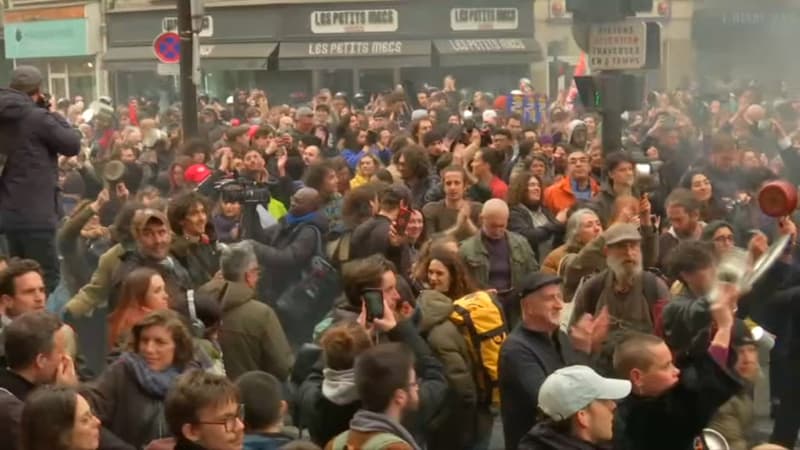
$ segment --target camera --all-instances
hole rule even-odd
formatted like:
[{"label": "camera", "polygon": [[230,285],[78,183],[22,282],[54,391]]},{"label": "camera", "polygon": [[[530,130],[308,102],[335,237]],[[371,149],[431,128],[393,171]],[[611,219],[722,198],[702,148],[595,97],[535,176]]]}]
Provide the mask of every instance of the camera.
[{"label": "camera", "polygon": [[266,205],[270,202],[271,196],[268,183],[257,182],[243,177],[233,179],[228,179],[222,180],[214,184],[214,189],[220,194],[223,201],[229,203],[236,202],[244,204],[262,204]]},{"label": "camera", "polygon": [[36,104],[38,106],[45,109],[50,109],[52,98],[50,94],[45,92],[46,93],[41,93],[40,97],[37,99]]}]

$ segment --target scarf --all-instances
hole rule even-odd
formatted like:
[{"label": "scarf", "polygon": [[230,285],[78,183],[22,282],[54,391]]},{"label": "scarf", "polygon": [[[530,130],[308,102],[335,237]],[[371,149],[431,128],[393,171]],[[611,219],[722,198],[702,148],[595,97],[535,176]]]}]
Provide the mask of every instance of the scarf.
[{"label": "scarf", "polygon": [[317,217],[317,211],[313,211],[304,215],[298,216],[295,215],[291,212],[287,213],[285,217],[287,224],[292,225],[311,222],[313,220]]},{"label": "scarf", "polygon": [[323,372],[324,379],[322,385],[322,395],[333,403],[340,406],[351,404],[359,400],[358,393],[356,389],[355,380],[354,369],[340,370],[325,368]]},{"label": "scarf", "polygon": [[414,450],[420,450],[420,448],[411,434],[398,422],[384,414],[368,411],[363,409],[358,411],[350,421],[350,430],[369,433],[379,432],[383,432],[392,434],[402,439]]},{"label": "scarf", "polygon": [[156,372],[149,368],[144,360],[139,354],[129,352],[122,354],[121,359],[122,363],[126,365],[135,378],[141,388],[151,395],[162,399],[166,397],[167,392],[181,372],[173,366],[161,372]]}]

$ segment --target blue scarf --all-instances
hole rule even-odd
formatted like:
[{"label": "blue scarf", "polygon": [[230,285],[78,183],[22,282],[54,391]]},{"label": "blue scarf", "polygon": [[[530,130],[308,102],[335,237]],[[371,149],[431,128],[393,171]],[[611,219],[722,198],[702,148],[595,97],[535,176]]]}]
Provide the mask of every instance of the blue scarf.
[{"label": "blue scarf", "polygon": [[311,222],[317,215],[318,211],[314,211],[301,216],[296,216],[290,212],[286,214],[285,219],[286,217],[286,222],[290,225],[294,225],[298,224]]},{"label": "blue scarf", "polygon": [[128,368],[135,378],[141,388],[151,395],[161,399],[165,398],[167,392],[181,372],[173,366],[161,372],[156,372],[149,368],[143,358],[139,354],[127,352],[121,355],[120,359]]}]

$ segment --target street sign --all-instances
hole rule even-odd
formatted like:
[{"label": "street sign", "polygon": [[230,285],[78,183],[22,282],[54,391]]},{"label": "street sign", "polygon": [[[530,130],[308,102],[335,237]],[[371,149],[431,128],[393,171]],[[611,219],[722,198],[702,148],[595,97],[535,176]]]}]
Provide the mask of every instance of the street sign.
[{"label": "street sign", "polygon": [[174,32],[165,32],[158,35],[153,42],[153,47],[155,55],[161,63],[178,63],[180,60],[180,36]]},{"label": "street sign", "polygon": [[591,25],[589,36],[589,64],[592,70],[627,70],[644,68],[647,62],[647,28],[645,22],[629,21],[605,23]]},{"label": "street sign", "polygon": [[[214,25],[212,16],[207,15],[202,17],[201,28],[198,35],[201,37],[213,37],[214,31]],[[178,19],[174,16],[162,18],[162,32],[178,32]]]},{"label": "street sign", "polygon": [[161,76],[179,76],[180,68],[180,64],[170,63],[157,63],[157,74]]}]

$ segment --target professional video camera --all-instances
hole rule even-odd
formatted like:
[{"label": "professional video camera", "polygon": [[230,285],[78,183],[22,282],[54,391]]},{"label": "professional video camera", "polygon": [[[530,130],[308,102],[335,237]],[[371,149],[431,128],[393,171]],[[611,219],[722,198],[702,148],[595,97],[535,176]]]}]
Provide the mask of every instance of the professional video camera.
[{"label": "professional video camera", "polygon": [[268,183],[258,182],[252,180],[244,177],[239,177],[234,179],[225,179],[219,181],[214,184],[214,188],[221,196],[223,202],[238,202],[244,204],[261,204],[265,205],[270,202],[271,196]]}]

